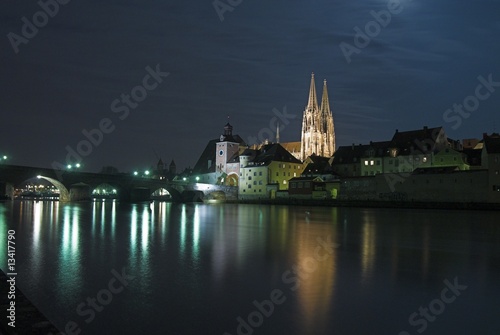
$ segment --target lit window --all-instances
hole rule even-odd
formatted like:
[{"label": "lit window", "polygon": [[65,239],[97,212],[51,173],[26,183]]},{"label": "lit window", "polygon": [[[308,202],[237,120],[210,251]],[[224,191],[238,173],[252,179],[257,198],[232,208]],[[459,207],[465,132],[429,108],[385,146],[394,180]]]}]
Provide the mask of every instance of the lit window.
[{"label": "lit window", "polygon": [[372,166],[374,165],[374,161],[372,159],[370,162],[371,167]]},{"label": "lit window", "polygon": [[288,182],[285,180],[283,180],[283,184],[286,184]]},{"label": "lit window", "polygon": [[427,162],[427,156],[426,158],[424,155],[423,160],[424,163]]},{"label": "lit window", "polygon": [[368,161],[366,159],[364,163],[366,167],[367,165],[368,167]]}]

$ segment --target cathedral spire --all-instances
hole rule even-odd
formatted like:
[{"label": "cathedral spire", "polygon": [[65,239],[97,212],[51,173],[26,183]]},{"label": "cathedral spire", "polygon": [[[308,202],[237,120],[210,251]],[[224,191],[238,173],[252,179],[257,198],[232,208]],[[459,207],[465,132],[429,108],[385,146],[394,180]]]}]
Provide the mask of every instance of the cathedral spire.
[{"label": "cathedral spire", "polygon": [[324,157],[331,157],[335,149],[335,136],[333,120],[333,116],[330,107],[326,80],[324,80],[323,91],[321,99],[321,108],[318,107],[314,78],[314,74],[312,74],[311,81],[311,86],[309,94],[309,100],[303,116],[301,143],[301,160],[305,162],[305,159],[313,154]]},{"label": "cathedral spire", "polygon": [[329,116],[330,114],[330,110],[328,94],[327,87],[327,82],[325,78],[324,83],[322,97],[321,107],[320,109],[321,113],[320,114],[324,117]]},{"label": "cathedral spire", "polygon": [[314,110],[314,111],[318,110],[318,106],[316,92],[314,77],[314,73],[312,73],[311,76],[311,80],[309,96],[308,104],[306,108],[308,110]]}]

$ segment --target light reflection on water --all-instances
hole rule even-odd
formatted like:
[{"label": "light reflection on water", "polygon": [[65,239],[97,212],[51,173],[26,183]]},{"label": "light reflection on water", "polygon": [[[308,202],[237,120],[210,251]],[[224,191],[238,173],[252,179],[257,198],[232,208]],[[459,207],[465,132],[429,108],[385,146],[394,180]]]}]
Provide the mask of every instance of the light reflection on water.
[{"label": "light reflection on water", "polygon": [[[466,312],[472,303],[493,307],[499,294],[497,283],[500,278],[497,264],[500,258],[500,230],[496,228],[496,213],[480,212],[374,210],[339,208],[316,208],[276,206],[143,203],[127,205],[108,200],[63,205],[56,202],[20,202],[0,204],[0,237],[5,241],[7,229],[16,229],[20,269],[19,284],[50,319],[62,328],[70,320],[76,321],[86,333],[99,334],[117,333],[126,334],[137,333],[136,321],[141,320],[140,332],[164,334],[236,333],[237,317],[245,318],[255,308],[253,301],[264,301],[275,288],[282,290],[286,299],[254,334],[322,334],[397,333],[402,330],[414,331],[407,322],[409,314],[431,300],[442,290],[443,280],[458,276],[471,287],[469,297],[460,298],[464,303],[454,305],[455,318]],[[111,269],[121,272],[123,268],[137,278],[89,325],[75,311],[78,304],[105,288],[112,276]],[[314,260],[319,238],[339,244],[325,260]],[[432,331],[439,333],[471,329],[463,326],[436,322]],[[282,279],[286,270],[298,279],[297,290]],[[7,258],[5,250],[0,250],[0,267],[5,270]],[[472,220],[477,222],[473,230],[470,224]],[[359,315],[363,315],[364,327]]]}]

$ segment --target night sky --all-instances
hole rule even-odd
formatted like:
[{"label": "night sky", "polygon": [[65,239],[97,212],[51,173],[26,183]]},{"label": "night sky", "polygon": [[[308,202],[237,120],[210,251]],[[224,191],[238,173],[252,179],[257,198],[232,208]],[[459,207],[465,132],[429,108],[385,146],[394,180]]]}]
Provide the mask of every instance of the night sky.
[{"label": "night sky", "polygon": [[[475,94],[479,76],[500,83],[500,2],[492,0],[461,1],[457,0],[402,0],[399,7],[386,0],[335,1],[331,0],[230,0],[219,0],[219,14],[212,0],[197,1],[64,0],[53,17],[36,14],[43,8],[36,2],[5,0],[0,3],[0,81],[1,89],[0,154],[8,154],[10,164],[50,167],[55,161],[65,164],[68,147],[75,149],[86,137],[81,133],[101,126],[106,132],[101,138],[94,132],[96,145],[79,147],[86,153],[82,163],[87,171],[99,171],[103,165],[112,165],[124,172],[155,165],[158,154],[167,164],[174,158],[179,169],[193,166],[209,140],[220,136],[229,114],[235,132],[247,140],[263,134],[277,110],[296,117],[284,118],[280,141],[299,141],[302,113],[307,102],[311,71],[315,73],[319,96],[323,79],[327,79],[338,145],[391,139],[395,129],[406,130],[443,125],[449,137],[456,139],[481,137],[483,132],[499,131],[500,84],[479,91],[483,95],[490,94],[473,107],[474,99],[467,99],[473,110],[467,118],[450,111],[453,121],[442,119],[446,110]],[[348,62],[340,47],[341,43],[355,47],[356,26],[363,32],[371,27],[369,41],[358,39],[358,46]],[[394,12],[389,23],[386,16],[379,18],[385,26],[368,22],[376,20],[370,12],[388,11],[388,4]],[[151,76],[145,83],[152,89],[144,90],[143,78],[157,68],[163,73],[156,82]],[[132,92],[144,100],[128,106],[121,99]],[[29,38],[23,37],[23,26],[35,20],[40,26],[37,33],[25,27]]]}]

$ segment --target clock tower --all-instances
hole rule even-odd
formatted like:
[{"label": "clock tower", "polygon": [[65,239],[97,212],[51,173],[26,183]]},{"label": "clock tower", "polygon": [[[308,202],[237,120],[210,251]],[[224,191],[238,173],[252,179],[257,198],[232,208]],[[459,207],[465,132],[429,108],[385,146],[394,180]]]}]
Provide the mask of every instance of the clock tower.
[{"label": "clock tower", "polygon": [[216,143],[216,176],[218,177],[224,174],[228,174],[228,170],[227,166],[228,160],[235,156],[239,151],[239,143],[233,138],[232,131],[233,127],[228,123],[224,127],[224,134],[220,135],[219,142]]}]

